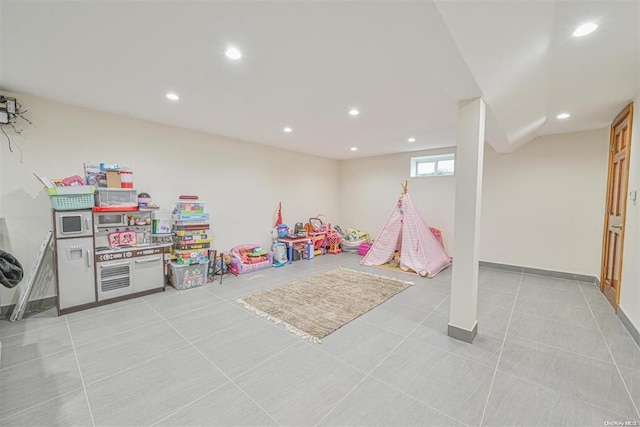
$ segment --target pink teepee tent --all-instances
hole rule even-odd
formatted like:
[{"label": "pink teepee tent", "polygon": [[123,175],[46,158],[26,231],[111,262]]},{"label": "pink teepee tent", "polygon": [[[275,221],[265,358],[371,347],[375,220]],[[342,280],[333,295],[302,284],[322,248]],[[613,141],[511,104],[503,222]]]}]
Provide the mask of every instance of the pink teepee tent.
[{"label": "pink teepee tent", "polygon": [[397,250],[400,255],[400,268],[406,271],[410,269],[423,276],[432,277],[452,263],[450,258],[413,205],[407,191],[407,184],[405,181],[403,192],[392,212],[371,248],[362,260],[360,264],[372,266],[385,264],[392,260]]}]

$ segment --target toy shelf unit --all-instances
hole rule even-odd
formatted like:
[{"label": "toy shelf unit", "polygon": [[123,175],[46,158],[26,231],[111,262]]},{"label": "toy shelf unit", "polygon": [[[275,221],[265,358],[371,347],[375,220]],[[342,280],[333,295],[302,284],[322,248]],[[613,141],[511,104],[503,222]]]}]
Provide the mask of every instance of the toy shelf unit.
[{"label": "toy shelf unit", "polygon": [[185,289],[203,285],[207,280],[210,247],[213,239],[210,233],[210,215],[204,212],[204,203],[197,200],[178,200],[172,215],[173,226],[172,230],[173,236],[173,243],[172,259],[169,270],[169,282],[177,289]]}]

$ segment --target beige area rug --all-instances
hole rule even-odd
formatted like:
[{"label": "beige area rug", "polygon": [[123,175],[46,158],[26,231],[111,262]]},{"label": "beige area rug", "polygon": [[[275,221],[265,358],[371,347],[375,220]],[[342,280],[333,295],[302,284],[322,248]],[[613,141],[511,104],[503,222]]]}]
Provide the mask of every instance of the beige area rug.
[{"label": "beige area rug", "polygon": [[343,268],[339,268],[272,289],[248,295],[237,300],[247,308],[279,324],[283,324],[289,331],[301,337],[317,342],[342,326],[379,305],[394,295],[408,288],[413,283]]}]

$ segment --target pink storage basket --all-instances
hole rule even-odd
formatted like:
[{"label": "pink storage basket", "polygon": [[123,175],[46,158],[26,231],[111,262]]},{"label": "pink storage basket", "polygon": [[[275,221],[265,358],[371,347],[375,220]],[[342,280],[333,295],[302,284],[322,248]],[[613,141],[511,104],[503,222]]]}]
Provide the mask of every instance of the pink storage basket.
[{"label": "pink storage basket", "polygon": [[362,256],[365,256],[368,252],[372,245],[372,243],[364,242],[358,246],[358,254]]}]

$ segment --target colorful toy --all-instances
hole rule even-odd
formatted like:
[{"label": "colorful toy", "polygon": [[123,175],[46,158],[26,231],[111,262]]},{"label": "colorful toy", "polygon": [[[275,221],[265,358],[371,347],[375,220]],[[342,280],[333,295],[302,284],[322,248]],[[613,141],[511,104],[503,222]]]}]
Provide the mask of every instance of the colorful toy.
[{"label": "colorful toy", "polygon": [[282,224],[277,226],[278,237],[280,238],[287,237],[289,233],[289,229],[287,225],[286,224]]},{"label": "colorful toy", "polygon": [[231,264],[230,269],[233,274],[242,274],[259,270],[271,267],[272,265],[273,254],[263,249],[258,245],[254,244],[248,244],[244,245],[239,245],[231,249]]},{"label": "colorful toy", "polygon": [[327,242],[329,247],[328,252],[329,253],[337,254],[342,252],[342,249],[340,248],[340,244],[342,240],[342,236],[335,230],[330,230],[327,235]]}]

